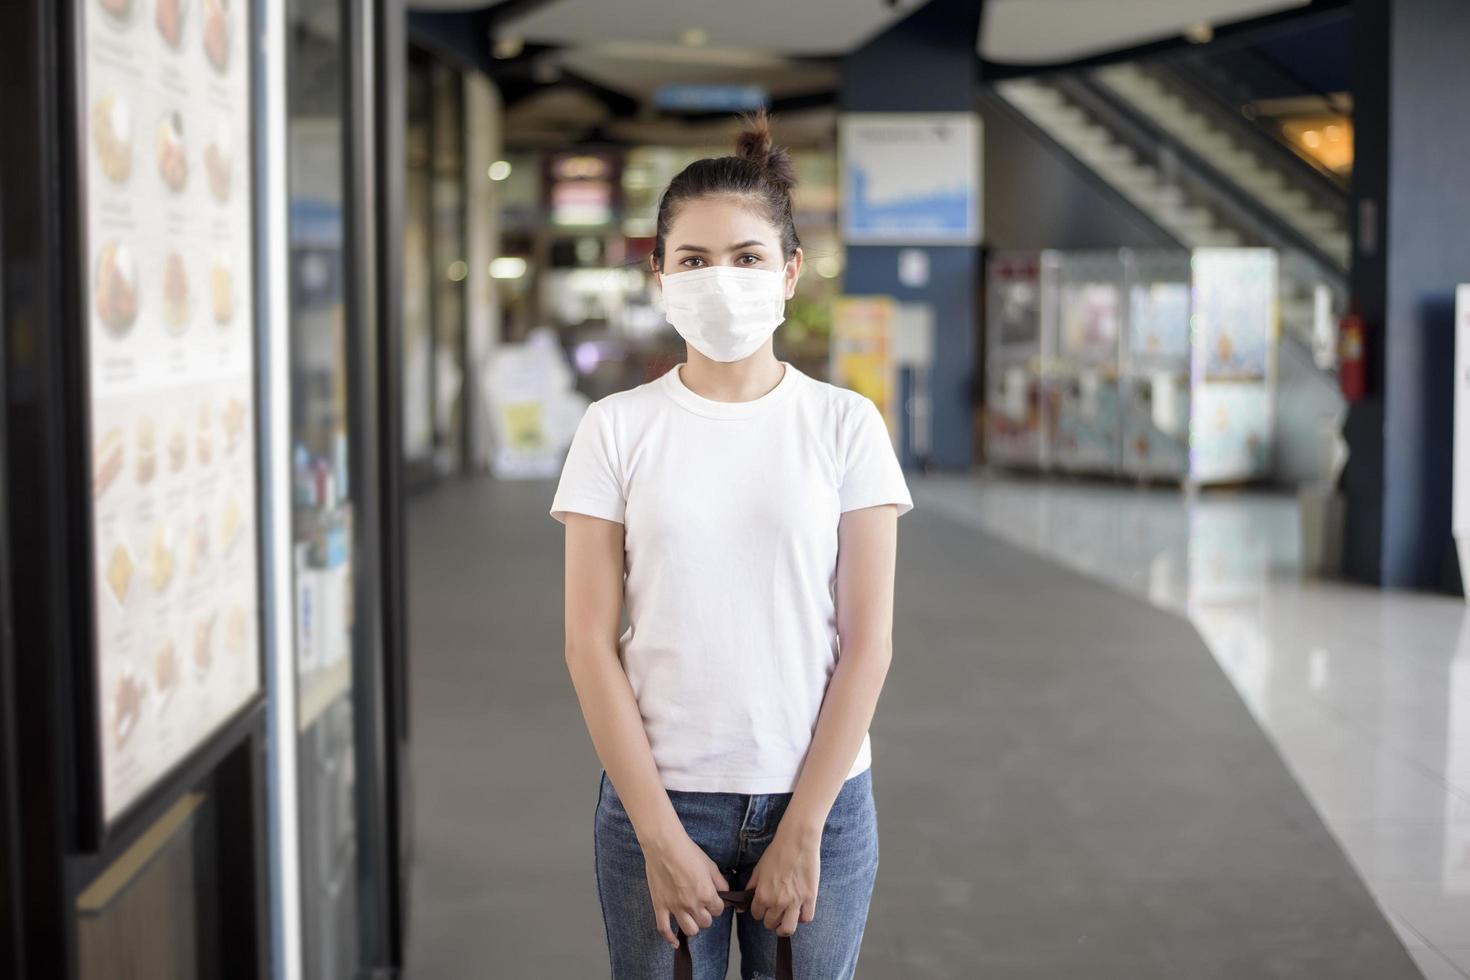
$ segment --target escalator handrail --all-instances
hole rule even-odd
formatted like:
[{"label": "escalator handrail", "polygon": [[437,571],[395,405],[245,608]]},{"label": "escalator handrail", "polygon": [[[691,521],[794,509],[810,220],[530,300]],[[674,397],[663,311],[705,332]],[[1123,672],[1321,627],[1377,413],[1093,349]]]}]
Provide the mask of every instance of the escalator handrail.
[{"label": "escalator handrail", "polygon": [[[1349,188],[1345,179],[1297,150],[1263,125],[1248,120],[1233,101],[1223,96],[1208,76],[1212,69],[1202,66],[1193,53],[1154,59],[1145,66],[1164,76],[1165,82],[1185,89],[1209,110],[1215,119],[1236,133],[1251,134],[1248,138],[1285,166],[1303,178],[1305,189],[1324,202],[1335,202],[1346,211]],[[1350,121],[1351,115],[1340,110],[1332,97],[1308,87],[1307,94],[1323,100],[1330,109]],[[1270,66],[1263,56],[1248,47],[1234,53],[1245,53],[1259,64]],[[1296,85],[1295,79],[1278,71],[1277,74]]]},{"label": "escalator handrail", "polygon": [[[1247,226],[1254,226],[1258,236],[1279,247],[1288,247],[1307,254],[1335,279],[1346,279],[1347,270],[1309,238],[1239,186],[1192,147],[1183,142],[1131,104],[1115,95],[1108,87],[1085,73],[1054,80],[1053,84],[1135,150],[1156,160],[1162,155],[1159,148],[1164,147],[1184,166],[1193,182],[1204,186],[1212,198],[1229,203],[1229,210],[1245,217]],[[1341,205],[1344,216],[1348,208],[1344,200]]]}]

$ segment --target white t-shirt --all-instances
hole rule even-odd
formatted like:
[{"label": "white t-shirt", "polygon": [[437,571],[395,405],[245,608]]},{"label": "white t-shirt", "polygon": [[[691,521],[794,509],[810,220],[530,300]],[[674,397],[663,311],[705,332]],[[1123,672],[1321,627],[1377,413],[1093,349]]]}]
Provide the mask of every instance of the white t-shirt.
[{"label": "white t-shirt", "polygon": [[[625,597],[631,624],[618,640],[621,661],[638,703],[662,782],[666,789],[749,794],[792,793],[809,747],[838,651],[835,591],[839,513],[878,504],[897,503],[899,515],[912,509],[912,500],[882,416],[871,398],[818,380],[784,361],[784,376],[772,390],[754,400],[725,402],[706,399],[685,386],[677,366],[651,381],[591,403],[573,438],[549,513],[561,523],[569,510],[625,524]],[[866,733],[848,778],[871,764],[870,740]]]}]

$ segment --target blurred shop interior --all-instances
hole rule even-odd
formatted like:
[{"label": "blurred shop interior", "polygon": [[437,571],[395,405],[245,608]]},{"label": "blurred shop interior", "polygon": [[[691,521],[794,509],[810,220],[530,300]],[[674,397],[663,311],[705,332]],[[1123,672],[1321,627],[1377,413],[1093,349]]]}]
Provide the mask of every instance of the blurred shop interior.
[{"label": "blurred shop interior", "polygon": [[[1027,0],[659,5],[651,0],[15,0],[0,6],[5,132],[0,191],[5,399],[0,681],[0,975],[88,980],[206,976],[330,980],[406,975],[423,802],[413,743],[441,719],[416,710],[408,515],[447,488],[554,478],[588,401],[652,380],[684,358],[685,343],[664,320],[648,265],[660,190],[692,159],[731,153],[737,114],[765,106],[798,171],[793,203],[807,269],[775,338],[776,355],[813,377],[862,391],[879,404],[907,473],[977,480],[995,534],[1024,506],[1046,509],[1042,551],[1101,575],[1116,562],[1115,495],[1136,490],[1180,509],[1192,553],[1142,561],[1130,580],[1168,608],[1200,594],[1231,594],[1242,559],[1265,581],[1284,537],[1302,576],[1452,597],[1465,591],[1455,532],[1470,528],[1470,499],[1454,511],[1454,284],[1470,277],[1459,229],[1470,224],[1470,190],[1449,178],[1470,155],[1470,128],[1445,94],[1470,89],[1470,60],[1443,54],[1470,36],[1461,0],[1207,0],[1181,5]],[[1264,525],[1212,502],[1263,499]],[[434,591],[471,573],[449,567],[425,575]]]}]

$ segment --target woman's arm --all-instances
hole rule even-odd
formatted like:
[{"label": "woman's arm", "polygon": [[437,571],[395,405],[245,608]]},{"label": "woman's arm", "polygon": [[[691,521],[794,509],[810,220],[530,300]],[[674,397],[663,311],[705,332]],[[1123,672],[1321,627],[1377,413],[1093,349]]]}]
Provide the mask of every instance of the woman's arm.
[{"label": "woman's arm", "polygon": [[674,926],[690,937],[709,927],[725,907],[719,892],[730,887],[717,865],[688,835],[661,781],[635,697],[618,654],[616,639],[622,611],[624,574],[624,525],[615,521],[569,512],[566,517],[566,660],[595,748],[629,817],[644,854],[646,872],[657,931],[673,949],[680,945]]},{"label": "woman's arm", "polygon": [[847,511],[840,518],[835,600],[840,653],[824,699],[812,741],[791,800],[777,828],[818,843],[831,808],[860,749],[871,722],[891,662],[893,606],[895,576],[897,507],[891,503]]},{"label": "woman's arm", "polygon": [[624,524],[578,513],[566,514],[565,555],[565,658],[595,748],[645,850],[672,834],[685,834],[681,823],[661,783],[636,700],[618,655],[617,640],[623,607],[624,559]]},{"label": "woman's arm", "polygon": [[751,902],[751,913],[779,935],[792,936],[800,923],[813,921],[820,877],[821,844],[828,814],[859,751],[885,681],[891,658],[891,627],[896,554],[896,505],[884,504],[845,511],[840,518],[836,590],[836,607],[840,653],[826,692],[811,743],[791,799],[778,824],[775,835],[748,881],[756,893]]}]

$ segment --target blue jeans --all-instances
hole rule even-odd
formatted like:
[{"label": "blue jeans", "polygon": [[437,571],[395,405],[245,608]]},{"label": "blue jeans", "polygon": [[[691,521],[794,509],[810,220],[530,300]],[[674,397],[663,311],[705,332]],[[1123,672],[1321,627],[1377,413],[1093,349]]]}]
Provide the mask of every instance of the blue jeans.
[{"label": "blue jeans", "polygon": [[[797,980],[850,980],[854,975],[880,856],[870,768],[846,780],[827,817],[821,842],[819,887],[813,921],[798,923],[792,939],[793,971]],[[604,770],[595,813],[594,843],[597,882],[609,947],[613,980],[664,980],[672,975],[674,950],[657,932],[642,850],[629,817]],[[746,794],[665,790],[688,835],[718,865],[733,891],[745,888],[749,874],[770,843],[793,793]],[[763,980],[774,976],[777,933],[749,915],[729,908],[689,941],[697,980],[725,980],[732,922],[738,935],[742,980]]]}]

